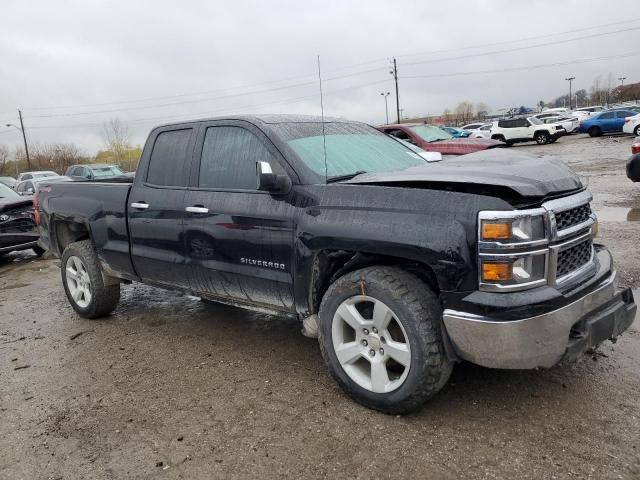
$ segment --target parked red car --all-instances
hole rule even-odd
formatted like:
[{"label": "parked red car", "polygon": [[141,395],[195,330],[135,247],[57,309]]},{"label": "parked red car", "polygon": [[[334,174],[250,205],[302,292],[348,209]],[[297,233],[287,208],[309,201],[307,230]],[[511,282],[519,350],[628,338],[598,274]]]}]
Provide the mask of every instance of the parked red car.
[{"label": "parked red car", "polygon": [[376,128],[381,131],[395,137],[409,142],[427,151],[439,152],[444,155],[462,155],[500,146],[504,146],[504,143],[496,140],[480,138],[455,138],[447,132],[433,125],[421,124],[417,123],[413,124],[402,124],[384,125]]}]

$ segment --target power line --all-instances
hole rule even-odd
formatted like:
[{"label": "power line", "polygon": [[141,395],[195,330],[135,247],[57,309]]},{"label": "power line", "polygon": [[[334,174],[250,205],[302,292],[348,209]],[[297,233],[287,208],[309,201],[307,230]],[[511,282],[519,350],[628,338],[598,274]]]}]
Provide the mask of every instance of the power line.
[{"label": "power line", "polygon": [[[74,105],[43,107],[30,107],[25,110],[50,110],[70,108],[83,108],[146,102],[149,101],[205,95],[246,88],[250,88],[306,78],[315,78],[314,74],[310,74],[263,82],[246,86],[200,92],[171,95],[138,99],[80,105]],[[401,58],[474,49],[512,43],[519,43],[523,41],[562,35],[598,28],[635,22],[640,20],[640,18],[627,20],[544,35],[529,37],[517,40],[504,41],[487,44],[426,52],[400,55],[396,58]],[[443,61],[447,61],[521,50],[549,45],[556,45],[557,41],[505,50],[468,55],[463,56],[406,63],[404,66]],[[335,72],[388,60],[388,57],[378,59],[326,71]],[[373,69],[327,78],[326,81],[334,80],[356,76],[380,70],[384,67]],[[619,33],[638,29],[638,27],[623,30],[590,35],[562,41],[571,41]],[[76,115],[75,113],[63,114],[40,115],[41,118],[57,116]],[[277,89],[295,88],[297,85],[278,87]],[[257,92],[236,93],[235,95],[250,95]],[[162,108],[154,105],[143,108]],[[101,111],[97,113],[112,113],[114,112]],[[188,103],[208,100],[194,100]],[[118,109],[113,111],[125,111],[123,110]],[[265,92],[270,90],[263,90],[259,92]],[[223,96],[215,99],[227,97]],[[174,105],[169,104],[161,106]],[[77,114],[86,114],[82,112]]]},{"label": "power line", "polygon": [[[471,54],[455,57],[444,58],[413,62],[403,64],[403,66],[422,65],[422,64],[458,60],[498,54],[526,50],[533,48],[537,48],[545,46],[556,45],[557,47],[557,41],[550,41],[532,45],[507,49]],[[605,32],[597,34],[592,34],[563,40],[563,42],[567,42],[599,37],[632,31],[640,30],[640,27],[633,27],[627,29]]]},{"label": "power line", "polygon": [[583,59],[572,61],[548,63],[548,64],[529,65],[521,67],[513,67],[485,70],[436,74],[412,75],[399,77],[402,79],[430,78],[441,78],[470,75],[496,73],[511,71],[517,71],[559,66],[571,65],[611,59],[625,58],[640,55],[639,51],[630,53],[593,58]]},{"label": "power line", "polygon": [[523,38],[516,40],[510,40],[477,45],[430,51],[399,55],[395,58],[403,58],[416,56],[429,55],[440,53],[448,53],[458,51],[473,49],[490,47],[513,43],[519,43],[525,41],[534,40],[558,36],[585,31],[591,31],[594,29],[640,21],[640,17],[633,19],[588,27],[560,32]]},{"label": "power line", "polygon": [[[254,103],[238,107],[227,107],[222,109],[212,110],[196,113],[189,113],[182,115],[167,115],[148,118],[136,119],[126,122],[129,124],[140,124],[158,121],[177,121],[181,119],[186,118],[193,120],[203,115],[210,117],[217,114],[223,114],[227,112],[235,112],[247,108],[257,108],[274,105],[283,105],[317,98],[317,94],[313,94],[289,99],[273,101],[257,104]],[[102,127],[104,123],[90,123],[88,124],[60,125],[42,125],[30,126],[29,129],[58,129],[71,128]],[[323,95],[330,96],[340,92],[361,88],[387,82],[389,80],[385,78],[380,80],[332,90]]]}]

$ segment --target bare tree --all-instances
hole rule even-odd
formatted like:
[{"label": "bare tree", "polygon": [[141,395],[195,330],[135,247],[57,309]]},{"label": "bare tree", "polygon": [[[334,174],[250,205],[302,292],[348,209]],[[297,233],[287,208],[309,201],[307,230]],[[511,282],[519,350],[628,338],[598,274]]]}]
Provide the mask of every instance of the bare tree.
[{"label": "bare tree", "polygon": [[7,162],[9,161],[10,153],[9,154],[9,149],[4,145],[0,145],[0,175],[4,175],[9,172],[5,172],[5,167],[8,170]]},{"label": "bare tree", "polygon": [[483,119],[487,116],[489,112],[489,108],[486,103],[482,102],[480,102],[476,104],[475,108],[478,119]]},{"label": "bare tree", "polygon": [[463,101],[458,104],[455,109],[455,113],[458,120],[463,122],[464,124],[468,119],[472,118],[474,111],[474,106],[471,102],[467,101]]},{"label": "bare tree", "polygon": [[111,152],[116,163],[128,165],[128,170],[133,170],[133,160],[129,154],[132,147],[130,143],[130,133],[127,125],[118,118],[114,118],[104,123],[103,134],[104,140],[107,150]]}]

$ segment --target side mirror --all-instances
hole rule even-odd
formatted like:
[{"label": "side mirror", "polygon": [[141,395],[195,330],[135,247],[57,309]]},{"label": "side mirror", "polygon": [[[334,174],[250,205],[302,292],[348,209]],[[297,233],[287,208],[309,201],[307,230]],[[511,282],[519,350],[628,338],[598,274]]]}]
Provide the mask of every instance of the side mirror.
[{"label": "side mirror", "polygon": [[28,188],[25,193],[27,195],[32,195],[34,193],[34,189],[32,188]]},{"label": "side mirror", "polygon": [[263,161],[256,161],[257,189],[263,191],[269,191],[275,193],[287,193],[291,186],[291,181],[288,176],[283,174],[279,175],[274,173],[269,162]]}]

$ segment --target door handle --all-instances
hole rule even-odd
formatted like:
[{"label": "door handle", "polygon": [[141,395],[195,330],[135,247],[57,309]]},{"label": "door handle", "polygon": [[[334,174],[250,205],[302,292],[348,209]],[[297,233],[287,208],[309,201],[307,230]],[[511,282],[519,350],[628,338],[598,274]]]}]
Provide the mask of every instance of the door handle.
[{"label": "door handle", "polygon": [[185,208],[185,211],[191,213],[205,214],[209,212],[208,208],[197,206],[191,206]]},{"label": "door handle", "polygon": [[145,209],[149,208],[149,204],[148,204],[145,202],[134,202],[130,204],[130,207],[138,209]]}]

